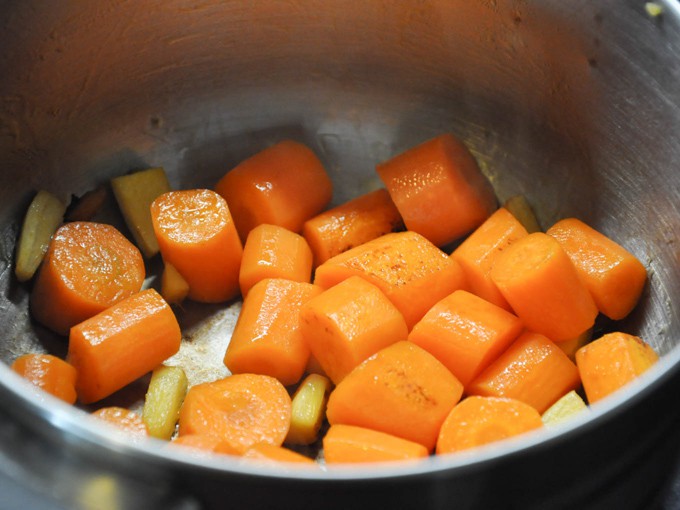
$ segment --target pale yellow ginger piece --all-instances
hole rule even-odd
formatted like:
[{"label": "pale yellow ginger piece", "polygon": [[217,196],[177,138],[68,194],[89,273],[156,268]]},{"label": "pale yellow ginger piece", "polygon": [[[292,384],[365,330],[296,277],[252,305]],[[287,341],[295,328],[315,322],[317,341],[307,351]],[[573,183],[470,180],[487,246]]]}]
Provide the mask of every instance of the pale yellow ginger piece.
[{"label": "pale yellow ginger piece", "polygon": [[168,440],[172,437],[178,420],[180,409],[186,395],[188,386],[188,380],[182,367],[162,365],[154,369],[146,395],[142,415],[143,420],[147,427],[150,435],[156,438]]},{"label": "pale yellow ginger piece", "polygon": [[170,304],[179,304],[186,298],[189,292],[190,288],[188,283],[177,270],[173,265],[166,263],[161,278],[161,296]]},{"label": "pale yellow ginger piece", "polygon": [[32,278],[43,259],[54,233],[63,221],[66,205],[60,200],[49,192],[42,190],[36,194],[29,207],[25,216],[17,246],[15,272],[18,281],[27,281]]},{"label": "pale yellow ginger piece", "polygon": [[291,444],[311,444],[317,440],[319,430],[324,418],[327,398],[332,384],[328,378],[318,374],[310,374],[303,381],[295,393],[292,400],[291,425],[285,442]]},{"label": "pale yellow ginger piece", "polygon": [[167,177],[163,168],[151,168],[111,179],[111,186],[126,223],[134,238],[136,243],[146,258],[150,258],[159,252],[159,246],[153,228],[150,211],[150,204],[159,196],[171,190]]},{"label": "pale yellow ginger piece", "polygon": [[592,327],[583,333],[572,339],[571,339],[557,343],[555,344],[573,361],[575,361],[575,354],[578,349],[585,345],[591,340],[592,336]]},{"label": "pale yellow ginger piece", "polygon": [[545,426],[552,426],[572,418],[580,413],[588,410],[588,408],[584,401],[573,389],[562,397],[543,413],[542,420]]},{"label": "pale yellow ginger piece", "polygon": [[655,18],[663,14],[663,7],[660,3],[656,2],[645,2],[645,9],[647,13],[650,17]]},{"label": "pale yellow ginger piece", "polygon": [[504,207],[524,226],[528,233],[541,232],[542,230],[534,212],[526,197],[522,195],[517,195],[510,198],[505,202]]}]

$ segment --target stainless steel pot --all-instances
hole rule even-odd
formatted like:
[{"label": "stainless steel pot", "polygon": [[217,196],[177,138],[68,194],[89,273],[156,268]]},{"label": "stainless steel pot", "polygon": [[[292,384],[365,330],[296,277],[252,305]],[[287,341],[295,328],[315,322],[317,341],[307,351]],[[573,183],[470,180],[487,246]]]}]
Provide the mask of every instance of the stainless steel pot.
[{"label": "stainless steel pot", "polygon": [[[622,243],[646,263],[651,278],[638,310],[619,327],[644,337],[663,355],[660,363],[636,384],[592,408],[592,413],[556,431],[546,431],[469,455],[436,458],[416,466],[373,466],[323,472],[292,472],[216,458],[196,458],[170,451],[154,441],[135,445],[86,420],[86,415],[46,396],[37,400],[27,386],[0,363],[0,472],[43,496],[42,503],[78,508],[268,508],[645,508],[667,481],[666,471],[678,458],[680,408],[675,396],[680,388],[680,318],[674,302],[680,297],[678,196],[680,148],[680,8],[676,0],[659,0],[662,16],[651,16],[642,0],[419,0],[354,2],[350,0],[160,1],[44,2],[0,1],[0,322],[0,357],[8,364],[20,353],[42,349],[63,354],[66,342],[31,323],[27,310],[28,288],[12,278],[13,248],[22,215],[35,189],[47,189],[68,199],[131,169],[163,165],[177,188],[213,185],[228,168],[271,142],[288,136],[309,143],[324,160],[336,184],[335,203],[375,186],[374,164],[442,131],[456,132],[470,146],[502,199],[523,192],[534,204],[545,227],[564,216],[578,216]],[[188,308],[181,320],[186,335],[181,356],[193,360],[192,381],[210,378],[224,370],[219,362],[239,305]]]}]

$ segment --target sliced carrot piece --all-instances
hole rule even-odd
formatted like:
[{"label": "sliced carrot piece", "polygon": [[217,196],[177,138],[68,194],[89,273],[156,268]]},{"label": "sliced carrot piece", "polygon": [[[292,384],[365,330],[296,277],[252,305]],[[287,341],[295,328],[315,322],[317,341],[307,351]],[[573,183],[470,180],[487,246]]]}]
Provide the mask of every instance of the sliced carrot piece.
[{"label": "sliced carrot piece", "polygon": [[283,462],[294,463],[315,464],[312,459],[294,451],[284,447],[266,443],[259,443],[250,447],[244,452],[243,457],[259,461],[270,462]]},{"label": "sliced carrot piece", "polygon": [[246,296],[250,288],[259,281],[266,278],[283,278],[299,282],[311,282],[313,256],[310,248],[304,237],[277,225],[261,224],[251,230],[244,246],[239,275],[241,294]]},{"label": "sliced carrot piece", "polygon": [[503,352],[517,337],[523,329],[523,324],[515,315],[475,295],[463,290],[458,290],[434,305],[414,327],[409,335],[408,339],[431,353],[451,371],[461,383],[465,386]]},{"label": "sliced carrot piece", "polygon": [[213,303],[233,299],[239,292],[238,276],[242,254],[242,245],[237,233],[226,201],[215,192],[204,189],[173,191],[165,193],[152,202],[151,211],[153,226],[164,262],[174,266],[189,285],[189,298],[196,301]]},{"label": "sliced carrot piece", "polygon": [[465,275],[457,262],[422,236],[414,232],[407,231],[387,234],[347,251],[328,260],[316,269],[314,282],[324,288],[329,288],[352,276],[360,276],[380,288],[403,315],[409,329],[438,301],[454,291],[467,286]]},{"label": "sliced carrot piece", "polygon": [[505,208],[500,208],[495,212],[450,254],[460,265],[466,276],[471,292],[500,307],[511,310],[510,306],[490,277],[490,272],[499,256],[511,245],[528,234],[526,230],[518,220]]},{"label": "sliced carrot piece", "polygon": [[421,459],[429,456],[429,451],[421,444],[382,432],[362,427],[347,425],[337,424],[330,427],[323,439],[324,457],[327,464],[403,461]]},{"label": "sliced carrot piece", "polygon": [[587,399],[592,404],[602,399],[624,386],[638,377],[658,361],[658,355],[651,346],[636,336],[621,332],[615,332],[604,335],[579,349],[576,353],[576,361]]},{"label": "sliced carrot piece", "polygon": [[302,231],[314,255],[314,266],[316,267],[330,258],[347,250],[383,235],[403,228],[403,222],[399,213],[386,189],[382,188],[365,194],[319,214],[304,223]]},{"label": "sliced carrot piece", "polygon": [[439,361],[426,351],[411,342],[401,341],[383,349],[363,362],[344,378],[331,393],[327,407],[327,417],[330,425],[343,424],[363,427],[384,432],[421,444],[430,452],[434,447],[440,427],[449,412],[460,399],[463,391],[462,385]]},{"label": "sliced carrot piece", "polygon": [[175,446],[184,447],[193,450],[194,453],[199,452],[206,455],[211,453],[220,454],[225,454],[237,456],[241,455],[240,451],[236,449],[219,437],[206,434],[188,434],[176,437],[168,444]]},{"label": "sliced carrot piece", "polygon": [[62,335],[67,335],[71,327],[137,292],[141,289],[145,276],[144,260],[138,249],[114,227],[105,224],[85,222],[73,222],[64,225],[55,232],[31,293],[30,308],[34,318],[45,326]]},{"label": "sliced carrot piece", "polygon": [[58,398],[70,404],[74,404],[77,398],[75,387],[77,372],[75,368],[64,360],[50,354],[30,353],[19,357],[11,364],[11,369],[36,386]]},{"label": "sliced carrot piece", "polygon": [[575,353],[582,347],[591,341],[592,337],[593,329],[591,328],[574,338],[564,341],[556,342],[556,345],[571,359],[569,360],[575,361]]},{"label": "sliced carrot piece", "polygon": [[557,345],[544,336],[533,332],[525,332],[497,359],[465,388],[469,395],[504,397],[519,400],[535,408],[541,414],[566,393],[579,387],[581,382],[577,367]]},{"label": "sliced carrot piece", "polygon": [[179,350],[181,338],[180,328],[170,307],[154,289],[148,289],[133,295],[71,328],[67,359],[76,369],[78,374],[76,386],[79,399],[82,403],[91,403],[110,395],[153,369]]},{"label": "sliced carrot piece", "polygon": [[552,236],[538,232],[527,235],[510,246],[499,256],[490,273],[492,279],[517,315],[528,329],[545,335],[554,341],[568,340],[577,336],[593,326],[598,312],[597,307],[567,254]]},{"label": "sliced carrot piece", "polygon": [[241,455],[253,445],[263,442],[279,446],[283,443],[290,425],[291,411],[291,400],[284,386],[276,379],[270,376],[253,374],[237,374],[215,381],[193,386],[187,393],[179,416],[179,435],[194,434],[205,434],[219,437]]},{"label": "sliced carrot piece", "polygon": [[408,150],[377,166],[377,172],[388,190],[408,229],[419,233],[438,246],[442,246],[461,237],[479,226],[497,208],[497,201],[492,186],[480,170],[474,157],[463,143],[451,134],[443,134]]},{"label": "sliced carrot piece", "polygon": [[453,408],[442,425],[438,438],[436,450],[438,454],[452,453],[476,447],[517,436],[539,428],[543,426],[540,414],[532,407],[520,401],[508,398],[471,396],[465,399]]},{"label": "sliced carrot piece", "polygon": [[224,357],[224,363],[232,373],[253,373],[273,376],[287,386],[299,381],[307,366],[310,350],[302,335],[300,315],[300,311],[304,304],[322,292],[321,288],[310,283],[303,283],[277,278],[267,278],[254,285],[244,300],[240,314]]},{"label": "sliced carrot piece", "polygon": [[148,437],[148,430],[140,415],[126,408],[114,406],[105,407],[93,412],[91,416],[104,421],[133,436],[140,437]]},{"label": "sliced carrot piece", "polygon": [[239,164],[231,170],[216,184],[215,189],[229,203],[239,234],[244,243],[250,230],[262,223],[282,226],[294,232],[300,232],[305,221],[319,213],[327,206],[332,196],[332,184],[321,162],[311,149],[301,143],[289,140],[285,140],[254,155]]},{"label": "sliced carrot piece", "polygon": [[404,318],[399,311],[378,287],[358,276],[352,276],[311,299],[302,308],[300,314],[302,335],[314,356],[330,379],[337,384],[355,367],[367,358],[381,349],[393,343],[407,339],[408,331]]},{"label": "sliced carrot piece", "polygon": [[629,314],[638,302],[647,279],[647,274],[644,266],[637,258],[616,242],[576,218],[569,218],[557,222],[546,232],[556,239],[572,261],[594,300],[600,312],[614,320],[622,319]]}]

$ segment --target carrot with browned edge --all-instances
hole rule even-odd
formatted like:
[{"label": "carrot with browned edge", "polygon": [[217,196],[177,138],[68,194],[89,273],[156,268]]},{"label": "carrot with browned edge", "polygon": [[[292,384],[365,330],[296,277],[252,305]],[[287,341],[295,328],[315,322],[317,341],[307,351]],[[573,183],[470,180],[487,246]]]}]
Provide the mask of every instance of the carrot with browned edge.
[{"label": "carrot with browned edge", "polygon": [[421,444],[382,432],[362,427],[347,425],[337,424],[330,427],[323,439],[324,459],[327,464],[378,462],[403,461],[422,459],[428,457],[429,453],[426,447]]},{"label": "carrot with browned edge", "polygon": [[11,364],[11,369],[39,388],[70,404],[74,404],[77,398],[75,387],[77,372],[75,368],[65,361],[51,354],[31,353],[19,357]]}]

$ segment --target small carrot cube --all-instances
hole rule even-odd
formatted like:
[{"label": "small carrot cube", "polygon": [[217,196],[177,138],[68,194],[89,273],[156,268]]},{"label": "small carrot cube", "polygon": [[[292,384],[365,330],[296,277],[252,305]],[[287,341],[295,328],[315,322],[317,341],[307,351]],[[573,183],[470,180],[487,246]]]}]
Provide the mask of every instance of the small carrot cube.
[{"label": "small carrot cube", "polygon": [[337,424],[330,427],[323,439],[324,457],[327,464],[401,461],[413,460],[425,458],[429,455],[428,450],[421,444],[382,432],[366,428],[347,425]]},{"label": "small carrot cube", "polygon": [[20,356],[11,364],[11,369],[17,373],[37,387],[70,404],[74,404],[77,397],[75,387],[77,372],[75,368],[64,360],[49,354],[33,353]]}]

